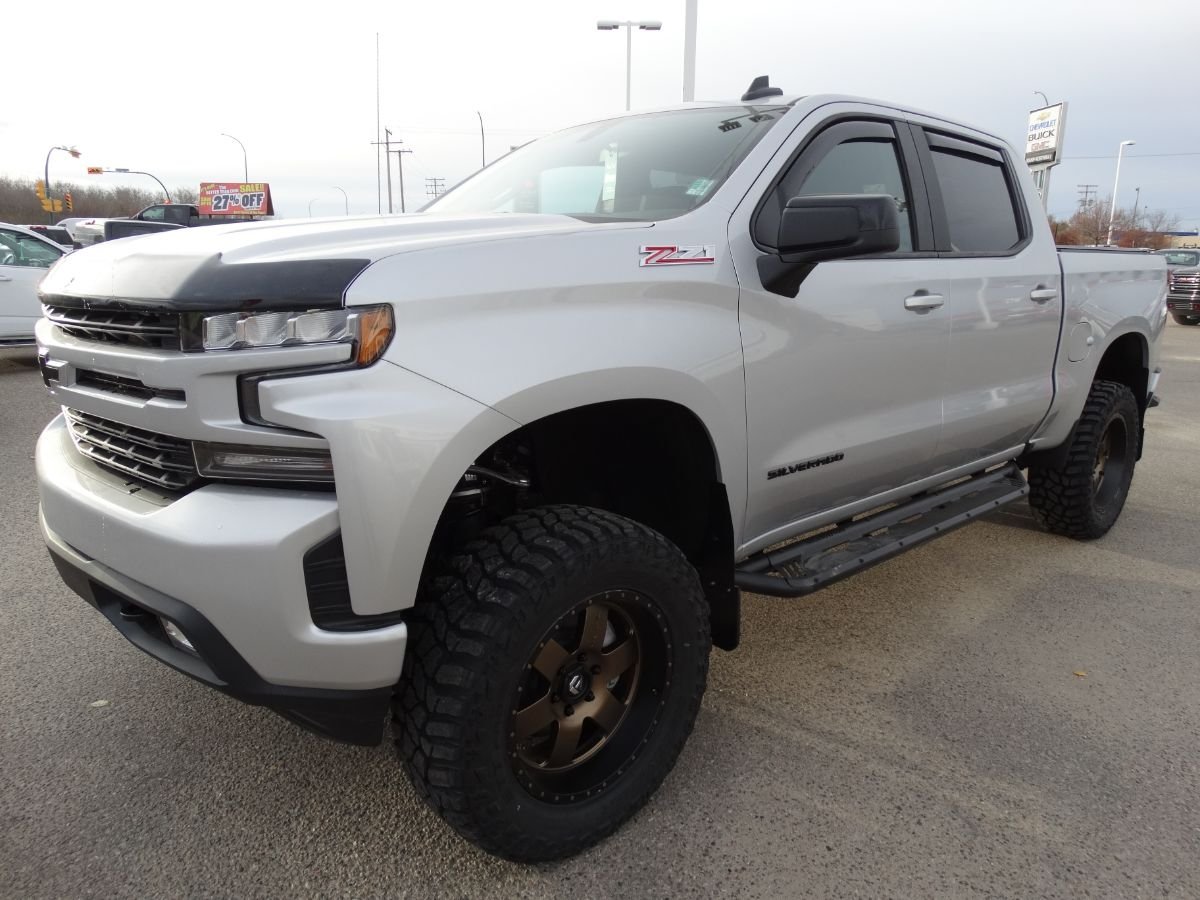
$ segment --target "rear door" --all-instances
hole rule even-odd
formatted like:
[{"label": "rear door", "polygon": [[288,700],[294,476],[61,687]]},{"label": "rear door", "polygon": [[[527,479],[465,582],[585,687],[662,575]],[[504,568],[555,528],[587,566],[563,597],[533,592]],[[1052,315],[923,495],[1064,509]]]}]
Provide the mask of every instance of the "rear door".
[{"label": "rear door", "polygon": [[940,466],[951,468],[1019,446],[1030,437],[1050,407],[1054,392],[1053,373],[1063,307],[1058,256],[1051,240],[1034,240],[1031,215],[1043,215],[1042,209],[1028,209],[1014,165],[1004,147],[975,135],[926,126],[914,128],[931,204],[940,275],[948,280],[947,315],[950,331],[942,439],[937,455]]},{"label": "rear door", "polygon": [[[740,286],[740,317],[746,378],[748,446],[748,509],[745,533],[750,540],[789,528],[791,522],[897,487],[933,473],[940,434],[949,327],[943,299],[949,285],[937,273],[929,213],[911,136],[905,124],[835,105],[814,128],[800,127],[782,150],[787,161],[763,175],[731,219],[729,234]],[[902,224],[902,245],[896,253],[788,268],[772,250],[782,207],[795,195],[884,193],[896,198]]]}]

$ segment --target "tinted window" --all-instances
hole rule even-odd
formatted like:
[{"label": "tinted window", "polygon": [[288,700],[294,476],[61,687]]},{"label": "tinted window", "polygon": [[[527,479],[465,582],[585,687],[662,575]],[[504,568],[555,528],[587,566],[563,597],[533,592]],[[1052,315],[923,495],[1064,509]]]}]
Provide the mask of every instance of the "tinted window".
[{"label": "tinted window", "polygon": [[960,252],[1004,252],[1014,247],[1020,240],[1020,230],[1004,168],[1002,163],[932,147],[932,156],[947,216],[951,249]]},{"label": "tinted window", "polygon": [[836,194],[885,194],[894,198],[897,204],[900,232],[899,251],[913,251],[911,199],[903,173],[900,154],[892,125],[881,121],[842,121],[826,128],[790,163],[759,209],[753,226],[756,242],[768,248],[776,245],[782,212],[788,201],[796,197]]},{"label": "tinted window", "polygon": [[799,186],[790,185],[787,175],[781,183],[785,203],[790,197],[834,194],[886,194],[895,198],[900,214],[900,251],[912,251],[912,244],[909,205],[895,142],[883,140],[851,140],[834,146],[820,161]]},{"label": "tinted window", "polygon": [[1160,254],[1166,257],[1166,263],[1170,266],[1184,266],[1191,267],[1200,266],[1200,251],[1183,251],[1160,251]]},{"label": "tinted window", "polygon": [[63,255],[63,251],[54,245],[25,234],[6,230],[0,230],[0,265],[41,268],[47,268]]},{"label": "tinted window", "polygon": [[165,208],[162,206],[153,206],[145,209],[139,214],[138,218],[144,221],[165,221]]}]

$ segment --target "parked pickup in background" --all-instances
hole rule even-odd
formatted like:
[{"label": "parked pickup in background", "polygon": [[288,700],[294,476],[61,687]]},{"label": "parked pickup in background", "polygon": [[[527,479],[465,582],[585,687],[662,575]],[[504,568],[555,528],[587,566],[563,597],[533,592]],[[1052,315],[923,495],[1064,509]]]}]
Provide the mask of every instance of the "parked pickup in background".
[{"label": "parked pickup in background", "polygon": [[211,216],[201,216],[198,206],[190,204],[156,204],[143,209],[131,217],[87,220],[76,225],[75,239],[82,244],[93,244],[101,241],[189,227],[251,221],[251,217]]},{"label": "parked pickup in background", "polygon": [[1166,261],[1168,268],[1168,289],[1167,306],[1176,322],[1182,325],[1194,326],[1200,324],[1200,249],[1172,249],[1159,251]]},{"label": "parked pickup in background", "polygon": [[458,832],[491,852],[526,861],[562,857],[603,838],[643,805],[671,768],[701,707],[711,644],[730,651],[738,644],[740,591],[799,598],[1025,496],[1045,529],[1077,540],[1102,537],[1123,510],[1156,396],[1160,338],[1166,322],[1166,261],[1152,253],[1057,250],[1026,168],[1001,137],[934,114],[847,96],[787,97],[760,78],[742,98],[600,120],[538,140],[495,162],[415,215],[269,222],[111,242],[61,260],[41,285],[46,317],[36,327],[44,381],[63,410],[42,433],[36,452],[43,534],[62,578],[140,649],[189,676],[329,736],[364,745],[381,741],[389,711],[403,766],[420,793]]}]

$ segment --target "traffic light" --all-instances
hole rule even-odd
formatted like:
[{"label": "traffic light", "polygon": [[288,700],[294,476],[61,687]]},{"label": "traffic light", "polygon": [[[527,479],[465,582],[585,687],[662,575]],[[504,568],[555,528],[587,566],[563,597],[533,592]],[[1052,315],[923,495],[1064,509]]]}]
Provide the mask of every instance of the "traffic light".
[{"label": "traffic light", "polygon": [[89,166],[87,169],[87,174],[92,175],[98,175],[104,173],[103,167],[99,167]]},{"label": "traffic light", "polygon": [[64,195],[63,201],[67,211],[73,211],[73,198],[71,192],[67,191]]},{"label": "traffic light", "polygon": [[46,199],[45,182],[42,180],[37,180],[35,187],[35,193],[38,198],[44,202]]}]

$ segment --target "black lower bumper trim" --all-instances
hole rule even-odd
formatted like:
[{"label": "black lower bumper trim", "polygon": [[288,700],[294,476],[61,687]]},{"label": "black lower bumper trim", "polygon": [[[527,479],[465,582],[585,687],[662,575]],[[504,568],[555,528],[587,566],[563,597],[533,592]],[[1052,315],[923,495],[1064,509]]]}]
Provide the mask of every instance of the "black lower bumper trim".
[{"label": "black lower bumper trim", "polygon": [[[332,690],[279,685],[264,681],[215,627],[201,613],[181,601],[148,590],[135,600],[98,581],[50,546],[49,553],[65,583],[100,612],[133,644],[154,658],[203,683],[247,703],[265,706],[308,730],[345,743],[366,746],[379,745],[392,690],[388,687],[368,690]],[[170,619],[182,630],[196,649],[195,655],[174,645],[166,635],[159,617]]]}]

